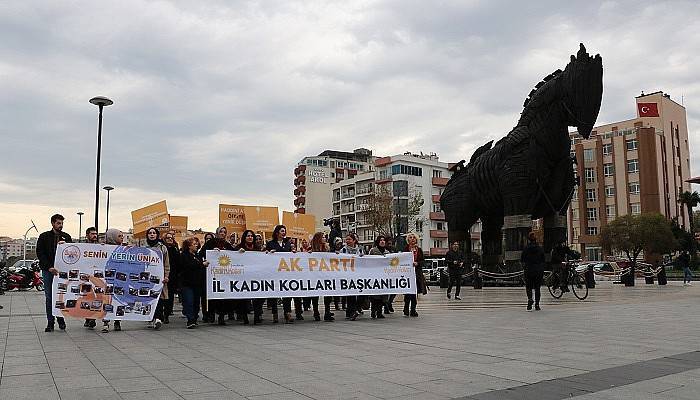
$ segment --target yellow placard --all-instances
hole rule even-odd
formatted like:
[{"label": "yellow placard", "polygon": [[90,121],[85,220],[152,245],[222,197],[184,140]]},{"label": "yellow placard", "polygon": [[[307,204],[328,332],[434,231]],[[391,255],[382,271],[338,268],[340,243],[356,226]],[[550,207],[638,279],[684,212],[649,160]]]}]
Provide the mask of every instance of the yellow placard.
[{"label": "yellow placard", "polygon": [[315,227],[316,221],[315,216],[308,214],[301,214],[285,211],[283,211],[282,224],[286,226],[287,232],[287,236],[300,239],[305,239],[310,240],[315,232]]},{"label": "yellow placard", "polygon": [[237,205],[219,204],[219,226],[225,226],[229,235],[235,232],[240,236],[246,228],[246,218],[244,210],[245,206]]},{"label": "yellow placard", "polygon": [[132,216],[133,230],[134,235],[138,237],[142,236],[151,227],[167,228],[169,224],[169,218],[166,201],[164,200],[157,203],[135,210],[131,212]]},{"label": "yellow placard", "polygon": [[271,237],[271,233],[274,230],[275,226],[279,224],[279,215],[277,207],[255,206],[244,206],[245,222],[247,229],[251,229],[255,232],[265,232],[267,237]]},{"label": "yellow placard", "polygon": [[179,243],[186,237],[187,233],[188,217],[186,216],[174,216],[170,215],[169,218],[169,230],[173,232],[176,241]]}]

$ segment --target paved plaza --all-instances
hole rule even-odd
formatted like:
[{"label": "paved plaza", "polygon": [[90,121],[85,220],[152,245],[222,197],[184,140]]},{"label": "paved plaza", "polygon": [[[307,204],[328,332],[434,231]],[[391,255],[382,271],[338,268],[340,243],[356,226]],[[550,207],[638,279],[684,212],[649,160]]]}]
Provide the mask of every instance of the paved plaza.
[{"label": "paved plaza", "polygon": [[267,314],[264,326],[202,326],[196,330],[184,330],[184,321],[176,315],[160,332],[146,329],[144,323],[124,322],[124,331],[105,334],[84,329],[81,321],[69,320],[67,332],[44,333],[43,294],[38,292],[8,293],[0,298],[0,348],[2,352],[0,399],[418,399],[425,400],[455,398],[472,399],[692,399],[700,398],[700,320],[698,312],[700,289],[672,282],[666,287],[645,285],[640,280],[637,287],[627,288],[601,282],[582,303],[568,293],[560,300],[553,300],[543,287],[542,312],[525,312],[524,288],[463,289],[463,301],[447,301],[444,289],[434,288],[419,300],[419,318],[404,318],[399,311],[384,320],[370,320],[368,311],[359,321],[314,322],[311,317],[292,325],[272,325]]}]

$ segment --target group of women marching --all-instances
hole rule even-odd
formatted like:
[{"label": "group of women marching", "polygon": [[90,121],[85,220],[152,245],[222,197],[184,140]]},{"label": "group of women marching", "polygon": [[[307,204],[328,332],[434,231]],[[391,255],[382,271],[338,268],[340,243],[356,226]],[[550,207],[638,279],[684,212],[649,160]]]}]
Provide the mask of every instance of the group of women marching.
[{"label": "group of women marching", "polygon": [[[274,228],[271,240],[264,244],[262,236],[250,230],[244,231],[237,243],[232,243],[225,227],[219,227],[215,234],[206,234],[203,244],[197,237],[187,238],[179,247],[170,231],[162,236],[156,227],[147,231],[147,246],[163,251],[165,273],[168,278],[151,326],[158,330],[163,323],[168,324],[173,311],[175,293],[179,294],[183,308],[182,313],[187,319],[187,329],[194,329],[200,322],[224,325],[229,321],[237,321],[243,324],[250,324],[249,313],[253,314],[253,325],[261,324],[264,320],[265,309],[269,309],[272,323],[280,322],[278,307],[281,302],[284,323],[290,324],[304,319],[304,312],[312,309],[314,321],[335,321],[334,311],[345,310],[345,319],[354,321],[370,309],[372,319],[384,319],[385,315],[393,313],[393,302],[396,295],[352,296],[339,297],[323,296],[323,316],[319,308],[319,297],[293,297],[261,299],[225,300],[207,300],[205,286],[206,269],[209,264],[206,258],[206,250],[219,250],[273,252],[332,252],[364,256],[365,252],[355,233],[349,233],[344,240],[338,237],[331,247],[324,232],[315,233],[310,242],[303,240],[297,250],[295,243],[288,239],[285,225],[279,225]],[[415,234],[408,234],[405,251],[413,253],[418,293],[426,294],[427,290],[422,270],[423,254]],[[385,255],[396,251],[391,245],[389,239],[381,235],[377,237],[368,255]],[[405,295],[403,314],[407,317],[418,317],[416,295]],[[104,332],[109,330],[109,321],[104,321]]]}]

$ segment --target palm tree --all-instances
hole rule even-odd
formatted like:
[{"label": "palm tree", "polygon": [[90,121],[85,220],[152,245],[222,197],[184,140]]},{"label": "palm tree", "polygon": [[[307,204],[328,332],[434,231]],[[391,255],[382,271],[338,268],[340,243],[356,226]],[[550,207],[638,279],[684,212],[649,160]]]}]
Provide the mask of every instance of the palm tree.
[{"label": "palm tree", "polygon": [[697,191],[692,192],[686,191],[679,195],[678,202],[686,206],[688,214],[689,225],[691,233],[694,233],[693,214],[693,208],[700,204],[700,195]]}]

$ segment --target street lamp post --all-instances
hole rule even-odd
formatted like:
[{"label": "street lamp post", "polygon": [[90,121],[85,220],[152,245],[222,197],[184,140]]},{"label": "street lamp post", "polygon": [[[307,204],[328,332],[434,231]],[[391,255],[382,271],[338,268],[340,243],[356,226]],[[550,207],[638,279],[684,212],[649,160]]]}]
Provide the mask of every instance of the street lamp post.
[{"label": "street lamp post", "polygon": [[90,103],[97,105],[99,109],[98,124],[97,152],[96,169],[96,178],[95,201],[95,229],[99,232],[98,226],[99,218],[99,195],[100,185],[101,147],[102,125],[102,116],[103,108],[113,104],[113,101],[108,98],[100,96],[90,99]]},{"label": "street lamp post", "polygon": [[106,227],[105,231],[109,229],[109,216],[110,196],[110,192],[115,188],[111,186],[105,186],[103,189],[107,191],[107,195],[106,212]]},{"label": "street lamp post", "polygon": [[23,256],[22,260],[23,264],[25,259],[26,261],[26,248],[27,236],[29,232],[33,229],[37,231],[38,234],[38,229],[37,229],[33,220],[29,220],[32,222],[32,226],[28,228],[24,235],[23,236]]},{"label": "street lamp post", "polygon": [[82,226],[82,217],[84,214],[84,212],[80,211],[81,212],[77,212],[77,214],[79,217],[79,227],[78,238],[78,242],[81,242],[81,238]]}]

